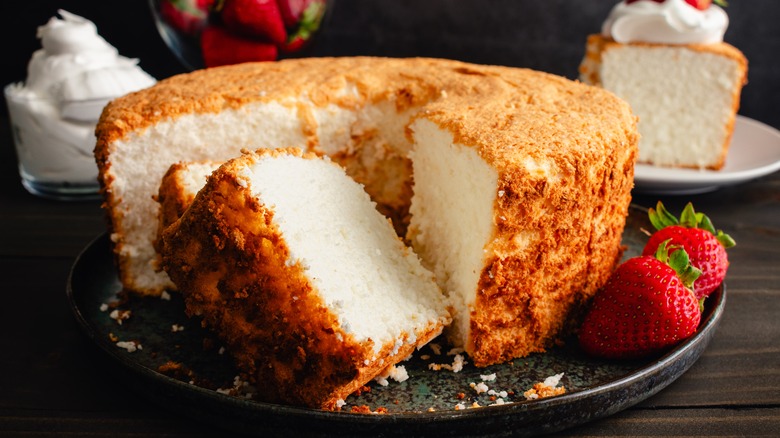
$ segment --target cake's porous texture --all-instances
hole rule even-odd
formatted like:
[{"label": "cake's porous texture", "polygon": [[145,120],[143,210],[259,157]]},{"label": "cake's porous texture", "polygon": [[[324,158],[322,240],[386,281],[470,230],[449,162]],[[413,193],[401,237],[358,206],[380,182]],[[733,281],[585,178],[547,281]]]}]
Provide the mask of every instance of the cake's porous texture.
[{"label": "cake's porous texture", "polygon": [[709,44],[671,45],[639,43],[621,44],[599,35],[591,35],[588,39],[585,57],[580,67],[581,79],[587,83],[604,87],[627,101],[639,119],[639,130],[641,135],[638,162],[661,166],[719,170],[724,166],[731,140],[742,89],[747,80],[747,60],[739,50],[727,43]]},{"label": "cake's porous texture", "polygon": [[165,273],[154,271],[156,225],[160,206],[152,198],[169,166],[177,161],[226,160],[237,156],[240,150],[294,146],[331,158],[359,182],[432,271],[454,311],[449,338],[457,346],[463,346],[479,367],[546,349],[561,336],[580,308],[603,284],[621,255],[620,239],[629,207],[638,139],[636,119],[627,103],[606,90],[531,70],[434,59],[354,58],[303,59],[215,68],[170,78],[151,88],[113,101],[104,111],[97,129],[96,153],[121,280],[126,289],[154,295],[173,285]]}]

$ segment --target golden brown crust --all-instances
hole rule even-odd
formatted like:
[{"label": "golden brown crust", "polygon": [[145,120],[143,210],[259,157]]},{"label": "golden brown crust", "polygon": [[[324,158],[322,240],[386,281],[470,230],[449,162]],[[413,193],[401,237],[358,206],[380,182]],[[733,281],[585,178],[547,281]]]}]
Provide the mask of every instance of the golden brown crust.
[{"label": "golden brown crust", "polygon": [[[223,165],[214,174],[180,219],[167,228],[163,235],[163,259],[165,269],[182,292],[188,314],[202,316],[204,324],[216,331],[236,360],[239,368],[258,382],[258,395],[262,400],[329,409],[335,408],[337,402],[364,385],[390,363],[394,363],[411,354],[416,345],[408,343],[409,334],[403,335],[404,346],[393,352],[390,344],[375,355],[371,342],[361,343],[341,328],[336,318],[327,308],[299,264],[288,265],[289,248],[273,222],[273,211],[260,203],[238,176],[240,170],[264,155],[289,154],[311,158],[316,155],[302,153],[298,150],[266,151],[246,154]],[[419,340],[427,340],[439,334],[442,327],[432,324]],[[374,356],[386,359],[382,362],[374,360]]]}]

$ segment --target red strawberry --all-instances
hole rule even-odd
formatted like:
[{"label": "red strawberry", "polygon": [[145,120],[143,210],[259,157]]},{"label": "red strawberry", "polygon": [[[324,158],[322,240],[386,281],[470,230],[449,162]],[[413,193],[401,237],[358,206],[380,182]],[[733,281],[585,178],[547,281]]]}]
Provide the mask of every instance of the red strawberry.
[{"label": "red strawberry", "polygon": [[651,222],[657,230],[650,238],[643,251],[643,255],[654,254],[661,242],[671,239],[672,245],[681,246],[688,253],[692,265],[702,271],[702,275],[698,278],[694,285],[695,292],[698,299],[706,298],[721,284],[725,277],[729,264],[726,249],[735,245],[734,239],[720,230],[716,231],[709,218],[705,215],[694,211],[692,204],[688,203],[683,210],[679,219],[667,211],[660,201],[655,210],[650,208],[649,215]]},{"label": "red strawberry", "polygon": [[313,0],[277,0],[277,4],[278,6],[285,24],[289,28],[293,28],[297,26],[301,15],[306,8]]},{"label": "red strawberry", "polygon": [[689,286],[695,279],[698,271],[690,266],[684,250],[677,250],[670,255],[664,243],[655,256],[642,256],[631,258],[617,268],[601,291],[597,293],[580,329],[579,342],[583,350],[591,355],[612,359],[626,359],[643,357],[662,352],[694,334],[701,318],[699,303]]},{"label": "red strawberry", "polygon": [[[312,37],[319,27],[326,7],[325,2],[321,0],[310,0],[306,8],[298,15],[297,28],[290,36],[285,45],[280,48],[284,53],[291,53],[300,50],[310,43]],[[279,0],[280,4],[288,0]]]},{"label": "red strawberry", "polygon": [[686,2],[687,3],[696,8],[700,10],[705,10],[711,6],[712,0],[685,0]]},{"label": "red strawberry", "polygon": [[257,61],[272,61],[277,58],[278,50],[274,44],[246,39],[235,35],[218,26],[207,26],[201,34],[201,48],[205,65],[211,67]]},{"label": "red strawberry", "polygon": [[275,0],[225,0],[216,7],[225,26],[233,32],[255,38],[264,39],[279,45],[284,44],[287,38],[287,34],[281,14]]},{"label": "red strawberry", "polygon": [[[695,8],[700,10],[704,10],[708,9],[713,1],[721,6],[727,6],[726,0],[684,0],[689,4]],[[640,0],[626,0],[626,4],[631,4]],[[652,0],[658,3],[662,3],[666,0]]]},{"label": "red strawberry", "polygon": [[160,4],[160,15],[163,20],[175,29],[188,35],[194,36],[198,34],[206,24],[208,16],[209,1],[205,0],[163,0]]}]

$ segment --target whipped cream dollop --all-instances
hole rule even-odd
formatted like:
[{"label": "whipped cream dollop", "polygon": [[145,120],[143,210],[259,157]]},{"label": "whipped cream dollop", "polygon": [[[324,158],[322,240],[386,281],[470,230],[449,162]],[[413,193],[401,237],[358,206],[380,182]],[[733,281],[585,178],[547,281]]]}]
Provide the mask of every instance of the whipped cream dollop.
[{"label": "whipped cream dollop", "polygon": [[59,9],[59,17],[54,17],[38,28],[37,35],[41,42],[42,48],[34,52],[28,65],[28,75],[24,83],[11,84],[4,89],[11,119],[23,177],[45,182],[92,183],[96,186],[97,168],[92,151],[95,145],[94,129],[104,106],[112,99],[153,85],[156,81],[138,66],[138,60],[120,56],[118,50],[99,36],[94,22]]},{"label": "whipped cream dollop", "polygon": [[709,44],[721,42],[728,26],[728,16],[722,8],[714,4],[705,10],[699,10],[683,0],[667,0],[661,3],[650,0],[641,0],[628,4],[624,0],[614,6],[602,28],[602,34],[620,43],[640,42],[666,44]]}]

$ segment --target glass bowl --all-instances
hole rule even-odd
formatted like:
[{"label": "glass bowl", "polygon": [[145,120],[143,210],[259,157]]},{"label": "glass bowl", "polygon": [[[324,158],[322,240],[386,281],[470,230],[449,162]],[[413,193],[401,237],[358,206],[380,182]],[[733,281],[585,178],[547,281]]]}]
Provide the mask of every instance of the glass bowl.
[{"label": "glass bowl", "polygon": [[[325,0],[235,0],[148,0],[156,27],[162,39],[180,63],[189,71],[211,66],[250,61],[269,61],[282,58],[308,56],[316,36],[322,28],[330,11],[330,2]],[[230,3],[239,1],[243,3],[276,4],[283,23],[285,38],[282,42],[272,43],[268,37],[261,35],[254,35],[244,29],[237,28],[236,19],[223,18]],[[252,51],[252,45],[273,46],[274,56],[270,56],[267,50],[261,58],[254,59],[246,56],[234,56],[239,52],[245,54]],[[217,42],[209,45],[210,54],[204,57],[201,43],[205,32],[219,33]],[[214,64],[214,51],[222,63]],[[278,17],[272,17],[270,20],[277,24]],[[239,16],[246,17],[247,13]]]}]

